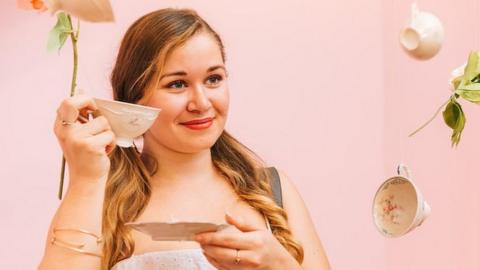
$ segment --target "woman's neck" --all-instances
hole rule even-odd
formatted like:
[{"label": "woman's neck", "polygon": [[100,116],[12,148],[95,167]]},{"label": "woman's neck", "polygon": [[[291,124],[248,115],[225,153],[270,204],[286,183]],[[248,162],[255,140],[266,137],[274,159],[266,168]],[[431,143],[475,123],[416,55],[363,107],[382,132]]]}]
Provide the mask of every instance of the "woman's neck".
[{"label": "woman's neck", "polygon": [[170,184],[188,181],[190,184],[193,181],[207,181],[216,177],[216,171],[212,161],[210,148],[194,153],[182,153],[158,144],[151,145],[146,141],[142,152],[150,154],[156,160],[158,165],[156,173],[151,179],[151,184],[154,186],[158,184]]}]

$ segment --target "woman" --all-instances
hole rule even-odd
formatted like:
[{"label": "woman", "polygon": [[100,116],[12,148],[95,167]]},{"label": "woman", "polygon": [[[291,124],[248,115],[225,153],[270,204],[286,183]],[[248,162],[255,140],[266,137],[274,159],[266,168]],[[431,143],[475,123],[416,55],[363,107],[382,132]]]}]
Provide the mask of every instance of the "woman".
[{"label": "woman", "polygon": [[[51,223],[45,253],[38,269],[215,269],[329,269],[328,262],[309,215],[300,196],[283,173],[280,178],[283,198],[283,208],[274,201],[271,184],[275,171],[264,170],[266,164],[224,130],[229,106],[229,98],[224,48],[218,34],[191,9],[163,9],[148,14],[139,19],[129,28],[122,42],[111,78],[115,100],[162,108],[159,116],[151,128],[145,133],[143,150],[115,147],[115,139],[107,120],[102,116],[85,122],[88,112],[97,109],[94,101],[85,95],[65,99],[58,109],[54,129],[69,166],[70,183],[64,199]],[[198,234],[194,241],[175,242],[153,241],[147,236],[128,228],[124,223],[134,221],[172,221],[172,217],[178,220],[197,220],[232,224],[230,228],[218,232]]]}]

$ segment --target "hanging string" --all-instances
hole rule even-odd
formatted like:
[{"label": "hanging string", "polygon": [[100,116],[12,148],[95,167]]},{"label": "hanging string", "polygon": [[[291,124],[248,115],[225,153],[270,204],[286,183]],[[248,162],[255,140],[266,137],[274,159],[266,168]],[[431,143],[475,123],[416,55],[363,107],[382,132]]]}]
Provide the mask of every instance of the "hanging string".
[{"label": "hanging string", "polygon": [[[402,88],[400,91],[394,91],[393,87],[401,85],[396,83],[397,76],[394,74],[400,74],[399,69],[398,63],[401,62],[397,58],[401,57],[402,52],[399,43],[400,29],[404,28],[406,22],[400,18],[401,12],[395,12],[397,10],[396,0],[392,0],[390,12],[394,13],[387,17],[390,21],[387,25],[393,28],[391,32],[387,28],[387,33],[394,33],[394,37],[390,40],[393,42],[385,45],[394,47],[390,54],[391,64],[386,66],[387,74],[386,72],[387,79],[386,83],[388,87],[386,90],[388,95],[388,91],[393,94],[397,94],[396,101],[393,105],[394,106],[402,105],[404,101],[404,92]],[[394,119],[394,124],[391,128],[394,132],[389,136],[396,136],[393,141],[396,142],[391,150],[396,154],[393,161],[397,163],[390,166],[396,166],[399,164],[403,163],[404,157],[403,132],[400,127],[400,123],[397,124],[398,119]],[[402,108],[395,107],[394,110],[398,110]],[[395,167],[392,168],[392,172],[393,170]]]},{"label": "hanging string", "polygon": [[[405,132],[401,127],[401,123],[397,123],[396,128],[395,136],[397,136],[398,143],[396,147],[400,147],[399,159],[395,165],[396,166],[399,164],[405,164],[405,156],[406,140],[409,138],[403,133]],[[395,12],[393,17],[395,21],[394,26],[396,27],[397,37],[398,40],[399,30],[406,26],[407,21],[411,20],[411,10],[413,3],[409,3],[407,16],[402,16],[402,12]],[[400,57],[403,57],[402,53],[404,53],[399,49],[395,50],[393,66],[396,70],[400,71],[400,65],[401,61]],[[402,85],[402,89],[400,89],[399,105],[402,106],[396,110],[404,108],[403,104],[405,104],[405,92],[403,88],[403,84],[394,83],[393,85]],[[394,4],[393,11],[398,10],[395,4],[395,0],[393,2]],[[401,4],[400,8],[404,8],[406,6]],[[397,79],[397,75],[392,78]],[[401,74],[401,72],[397,72],[397,74]]]},{"label": "hanging string", "polygon": [[477,31],[476,19],[479,18],[479,9],[480,7],[478,2],[480,2],[477,0],[473,0],[475,5],[474,8],[475,11],[474,24],[472,29],[476,29],[474,30],[475,34],[475,40],[474,49],[477,50],[479,49],[479,34],[480,36],[478,29]]}]

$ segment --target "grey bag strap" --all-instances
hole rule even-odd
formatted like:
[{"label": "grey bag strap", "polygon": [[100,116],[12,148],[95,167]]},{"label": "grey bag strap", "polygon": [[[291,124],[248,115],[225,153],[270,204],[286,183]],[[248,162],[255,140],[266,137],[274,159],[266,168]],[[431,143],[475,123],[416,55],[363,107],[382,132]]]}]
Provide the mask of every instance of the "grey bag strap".
[{"label": "grey bag strap", "polygon": [[278,172],[275,167],[271,167],[267,168],[272,176],[271,183],[272,191],[274,200],[278,206],[283,207],[282,192],[280,177]]}]

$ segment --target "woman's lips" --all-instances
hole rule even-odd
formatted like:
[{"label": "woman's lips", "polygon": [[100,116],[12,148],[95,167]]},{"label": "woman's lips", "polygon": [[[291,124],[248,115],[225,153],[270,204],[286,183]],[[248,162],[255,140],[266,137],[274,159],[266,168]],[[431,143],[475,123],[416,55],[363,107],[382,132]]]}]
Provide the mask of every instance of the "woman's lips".
[{"label": "woman's lips", "polygon": [[194,130],[198,130],[205,129],[211,126],[213,122],[213,118],[206,118],[204,119],[193,120],[191,121],[180,123],[180,124],[185,126],[186,127]]}]

